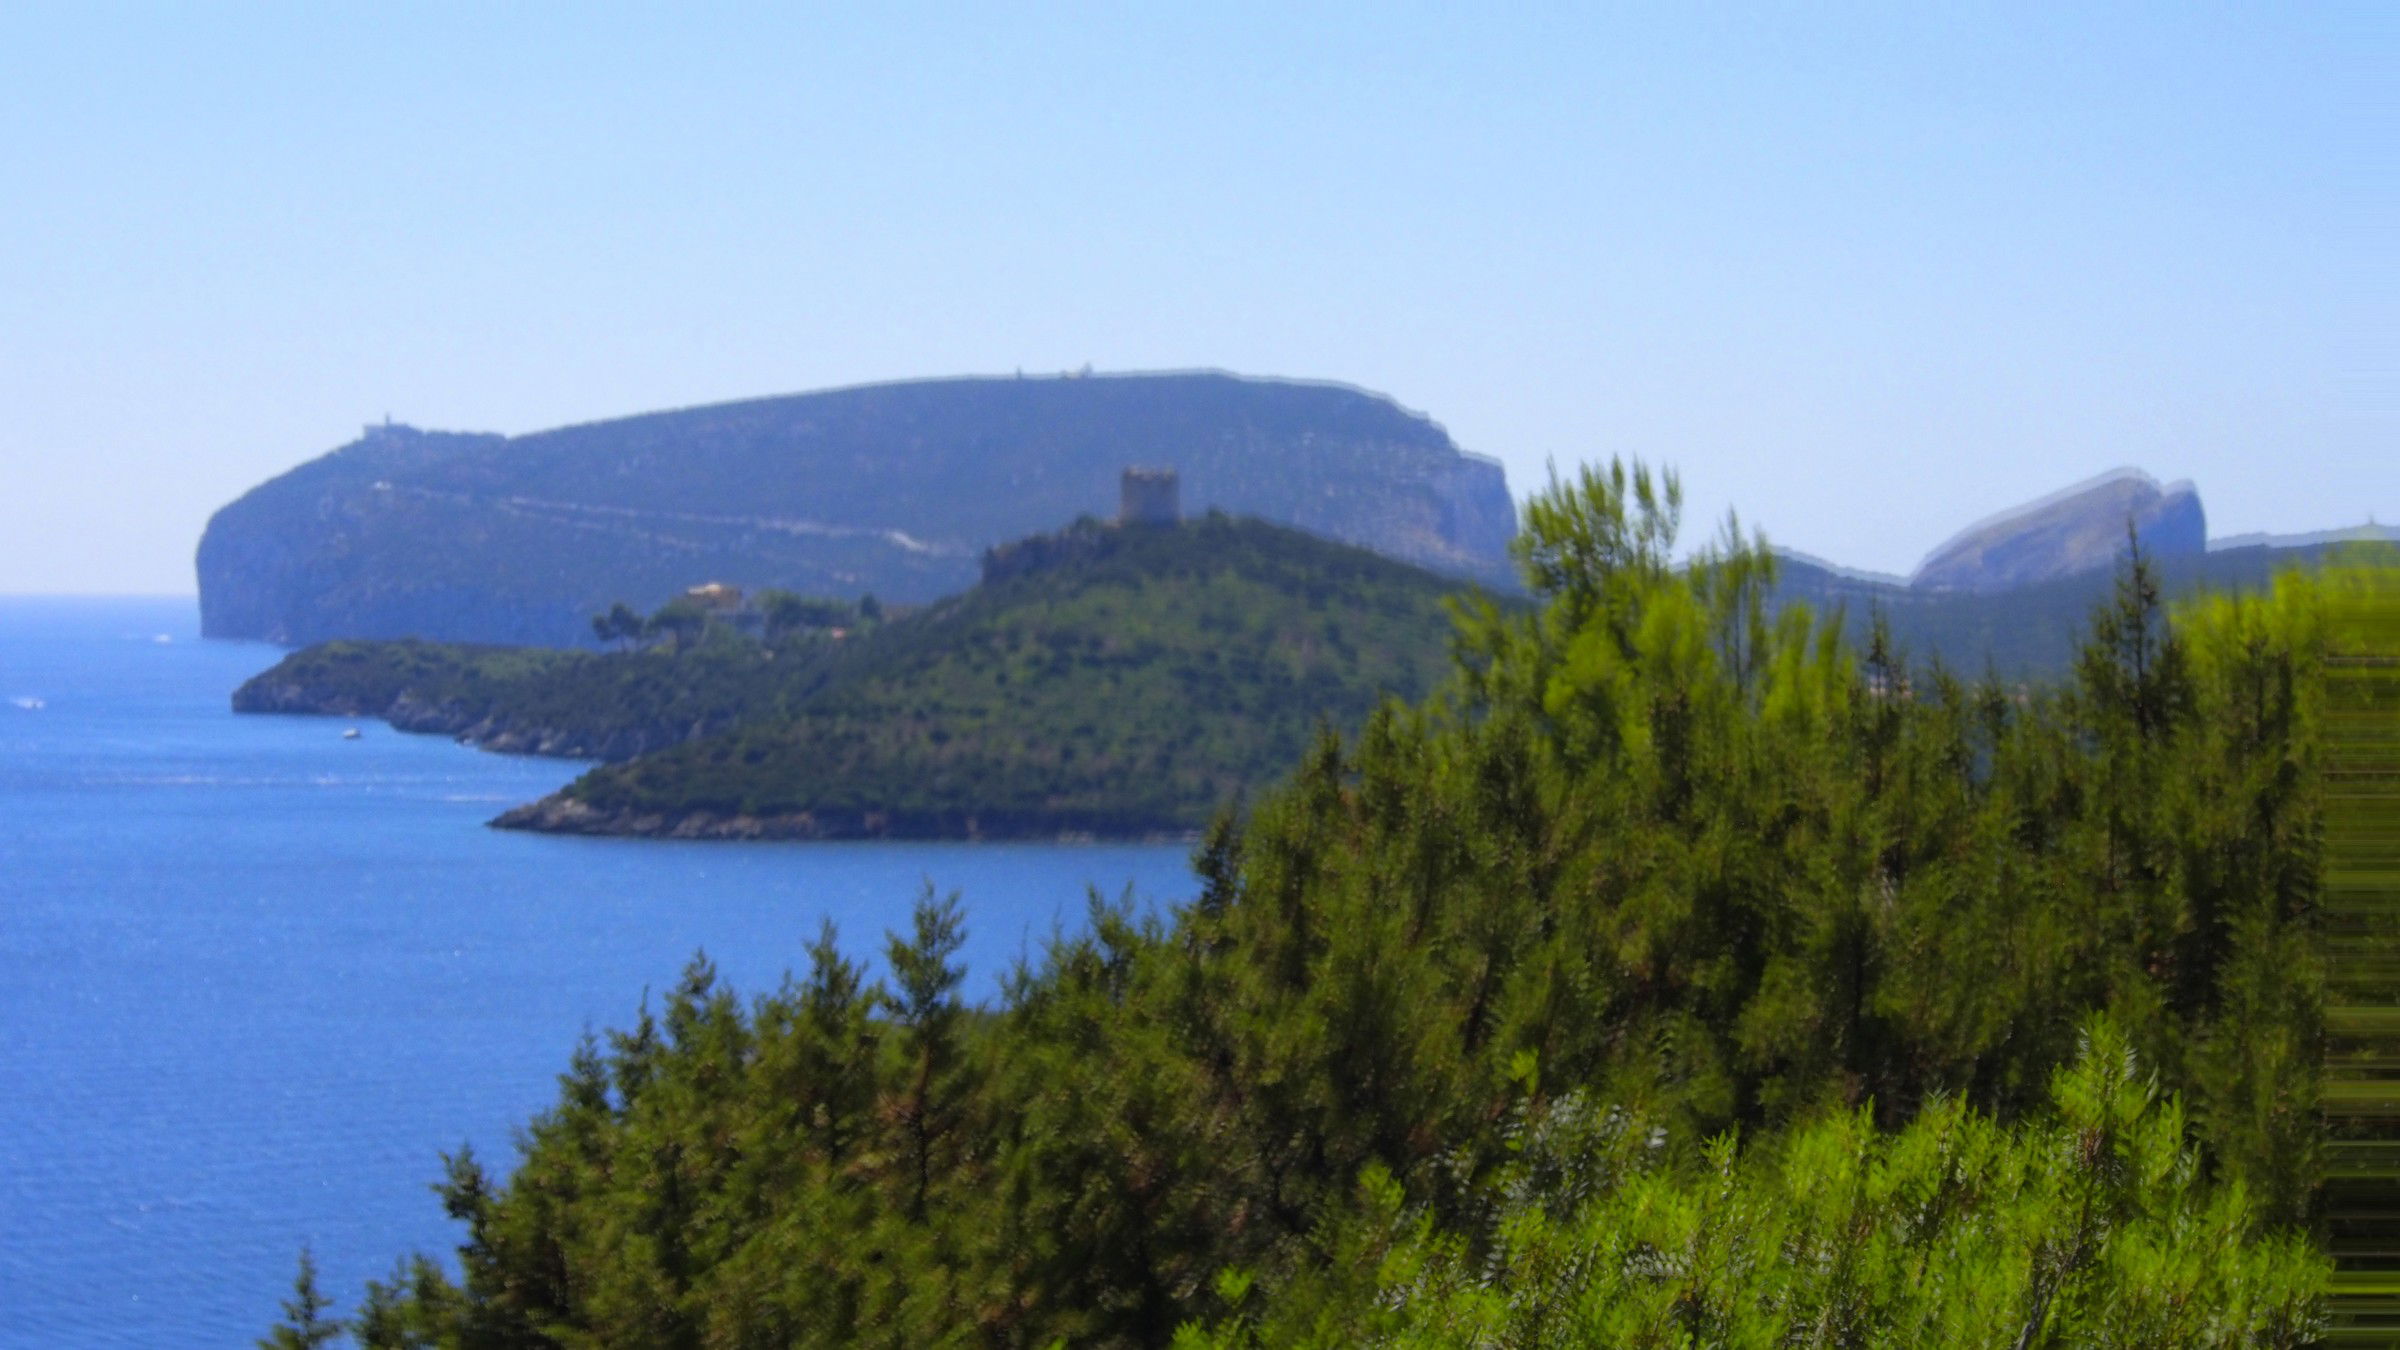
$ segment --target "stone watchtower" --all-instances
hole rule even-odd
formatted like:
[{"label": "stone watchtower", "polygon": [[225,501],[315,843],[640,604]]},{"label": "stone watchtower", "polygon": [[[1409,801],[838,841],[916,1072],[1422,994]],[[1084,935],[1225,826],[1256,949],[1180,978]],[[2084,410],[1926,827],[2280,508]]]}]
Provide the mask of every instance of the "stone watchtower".
[{"label": "stone watchtower", "polygon": [[1172,525],[1180,522],[1179,478],[1176,470],[1169,468],[1128,467],[1122,472],[1119,524]]}]

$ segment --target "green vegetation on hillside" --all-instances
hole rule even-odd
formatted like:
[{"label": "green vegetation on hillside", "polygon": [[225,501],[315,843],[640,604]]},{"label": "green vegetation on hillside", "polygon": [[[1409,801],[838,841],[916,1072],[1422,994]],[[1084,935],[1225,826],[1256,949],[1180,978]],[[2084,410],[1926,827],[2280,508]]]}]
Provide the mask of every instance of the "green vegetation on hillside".
[{"label": "green vegetation on hillside", "polygon": [[735,626],[681,600],[645,618],[625,608],[602,615],[595,631],[644,646],[611,654],[418,643],[326,643],[295,654],[236,693],[237,709],[387,715],[403,727],[463,734],[488,745],[633,762],[597,769],[550,802],[503,819],[540,826],[565,802],[583,812],[552,828],[656,832],[740,821],[739,830],[794,835],[1130,834],[1198,830],[1224,802],[1268,784],[1299,761],[1317,725],[1356,726],[1383,697],[1421,698],[1447,669],[1456,581],[1282,527],[1215,515],[1179,526],[1118,528],[1090,522],[994,551],[986,585],[939,605],[881,624],[843,606],[771,592],[758,598],[754,625]]},{"label": "green vegetation on hillside", "polygon": [[245,684],[233,697],[238,711],[331,713],[387,718],[402,729],[460,735],[499,748],[587,758],[622,759],[788,709],[817,687],[830,644],[819,637],[765,644],[722,626],[700,629],[688,641],[666,640],[644,649],[612,653],[524,647],[491,647],[418,641],[334,641],[303,649]]},{"label": "green vegetation on hillside", "polygon": [[1198,829],[1219,806],[1297,764],[1317,725],[1356,726],[1383,696],[1422,697],[1447,668],[1453,581],[1261,522],[1213,517],[1181,526],[1118,528],[1089,523],[996,554],[989,583],[841,654],[821,689],[793,717],[756,719],[732,731],[586,775],[565,796],[613,816],[812,817],[826,833],[1114,833]]},{"label": "green vegetation on hillside", "polygon": [[505,1173],[456,1155],[441,1190],[463,1231],[457,1278],[420,1256],[368,1290],[355,1333],[368,1346],[1194,1345],[2293,1346],[2312,1339],[2327,1267],[2302,1240],[2318,1183],[2321,613],[2309,578],[2169,615],[2145,562],[2122,573],[2063,689],[2026,693],[1896,664],[1883,641],[1855,660],[1829,625],[1766,605],[1773,560],[1738,537],[1675,569],[1673,484],[1622,471],[1584,474],[1535,502],[1522,550],[1542,608],[1466,615],[1452,683],[1421,705],[1385,704],[1347,741],[1328,734],[1246,820],[1221,819],[1195,857],[1202,893],[1178,914],[1146,918],[1095,897],[1087,930],[1055,940],[990,1009],[961,1004],[957,905],[926,896],[875,984],[823,934],[796,980],[745,1003],[697,960],[657,1012],[579,1052]]}]

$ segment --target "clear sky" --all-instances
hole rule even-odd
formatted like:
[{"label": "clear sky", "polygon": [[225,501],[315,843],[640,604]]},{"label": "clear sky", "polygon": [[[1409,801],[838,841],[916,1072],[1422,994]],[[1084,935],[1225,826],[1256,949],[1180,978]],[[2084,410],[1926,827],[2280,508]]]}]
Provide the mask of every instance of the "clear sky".
[{"label": "clear sky", "polygon": [[0,591],[190,591],[192,546],[216,506],[388,414],[427,427],[519,432],[637,411],[889,378],[975,372],[1204,367],[1347,381],[1387,392],[1505,464],[1521,497],[1552,463],[1635,454],[1682,470],[1694,536],[1731,505],[1781,543],[1853,565],[1899,571],[1972,517],[2123,463],[2198,481],[2217,534],[2400,520],[2400,358],[2395,358],[2395,25],[2386,6],[1488,6],[1121,5],[1095,8],[724,5],[11,4],[0,29]]}]

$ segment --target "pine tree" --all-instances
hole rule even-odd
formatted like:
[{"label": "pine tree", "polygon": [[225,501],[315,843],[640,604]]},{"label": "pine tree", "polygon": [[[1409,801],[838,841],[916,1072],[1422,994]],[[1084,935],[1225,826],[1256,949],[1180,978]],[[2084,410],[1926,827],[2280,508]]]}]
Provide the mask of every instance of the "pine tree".
[{"label": "pine tree", "polygon": [[899,1028],[905,1078],[890,1107],[903,1134],[908,1173],[907,1212],[912,1219],[922,1220],[933,1182],[934,1156],[955,1124],[960,1091],[958,1026],[961,1010],[956,995],[966,971],[952,961],[965,937],[957,893],[938,899],[929,881],[914,907],[912,936],[890,935],[886,953],[898,990],[889,1000]]},{"label": "pine tree", "polygon": [[959,900],[925,890],[875,986],[822,934],[781,989],[745,1007],[696,961],[664,1008],[578,1053],[504,1181],[460,1156],[443,1193],[463,1232],[460,1288],[426,1260],[370,1291],[359,1320],[366,1344],[1156,1344],[1193,1319],[1263,1343],[1958,1344],[1962,1343],[2279,1344],[2305,1335],[2322,1272],[2282,1224],[2305,1220],[2316,1173],[2323,976],[2312,961],[2321,833],[2308,588],[2170,613],[2137,547],[2065,690],[2009,689],[1908,662],[1878,624],[1860,661],[1805,609],[1765,604],[1763,547],[1737,534],[1674,566],[1675,482],[1621,466],[1558,483],[1529,509],[1522,548],[1540,607],[1462,606],[1456,683],[1424,707],[1384,706],[1350,739],[1327,727],[1290,778],[1195,850],[1201,895],[1168,918],[1093,897],[1087,923],[1018,967],[993,1010],[963,1002]]},{"label": "pine tree", "polygon": [[273,1328],[268,1336],[256,1342],[262,1350],[309,1350],[329,1344],[343,1332],[342,1322],[330,1316],[333,1304],[319,1291],[316,1265],[311,1248],[302,1246],[292,1296],[281,1304],[284,1320]]}]

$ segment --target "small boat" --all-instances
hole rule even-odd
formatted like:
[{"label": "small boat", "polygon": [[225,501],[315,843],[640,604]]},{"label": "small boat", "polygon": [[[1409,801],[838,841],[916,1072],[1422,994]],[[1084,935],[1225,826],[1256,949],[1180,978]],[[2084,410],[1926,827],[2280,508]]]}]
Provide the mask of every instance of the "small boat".
[{"label": "small boat", "polygon": [[344,740],[357,740],[361,738],[362,732],[357,728],[353,727],[345,730],[342,734]]},{"label": "small boat", "polygon": [[20,696],[10,700],[15,707],[28,711],[39,711],[46,707],[45,701],[39,697],[31,696]]}]

